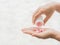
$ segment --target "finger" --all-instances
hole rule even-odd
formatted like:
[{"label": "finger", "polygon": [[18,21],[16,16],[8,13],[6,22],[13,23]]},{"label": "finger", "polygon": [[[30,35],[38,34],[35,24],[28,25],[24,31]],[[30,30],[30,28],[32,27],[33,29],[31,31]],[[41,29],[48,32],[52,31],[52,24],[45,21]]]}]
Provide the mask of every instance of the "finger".
[{"label": "finger", "polygon": [[35,34],[37,32],[35,32],[31,30],[23,30],[24,33],[31,35]]},{"label": "finger", "polygon": [[40,38],[40,37],[39,33],[36,32],[31,35],[38,38]]},{"label": "finger", "polygon": [[44,20],[44,24],[48,21],[51,16],[46,16],[46,18]]},{"label": "finger", "polygon": [[25,33],[26,31],[26,33],[30,31],[30,32],[35,30],[37,27],[31,27],[27,28],[21,29],[23,30],[21,31]]},{"label": "finger", "polygon": [[30,30],[24,30],[24,33],[31,35],[35,37],[40,38],[41,36],[42,35],[38,35],[40,34]]},{"label": "finger", "polygon": [[32,20],[33,24],[35,24],[35,22],[39,16],[41,16],[42,13],[43,15],[44,9],[41,9],[39,10],[33,15]]},{"label": "finger", "polygon": [[24,33],[32,35],[33,31],[29,30],[23,30]]},{"label": "finger", "polygon": [[54,12],[54,9],[50,8],[48,10],[47,8],[45,12],[46,18],[44,20],[44,24],[48,21]]},{"label": "finger", "polygon": [[45,38],[49,35],[45,33],[47,32],[43,32],[39,33],[33,33],[32,36],[45,39]]},{"label": "finger", "polygon": [[38,27],[28,27],[30,28],[25,28],[21,30],[32,30],[35,31],[33,30],[38,29]]},{"label": "finger", "polygon": [[45,39],[47,36],[48,35],[44,32],[40,32],[42,33],[34,33],[31,35],[38,38],[42,38]]},{"label": "finger", "polygon": [[54,12],[51,12],[46,14],[46,18],[44,20],[44,24],[49,20],[53,13]]}]

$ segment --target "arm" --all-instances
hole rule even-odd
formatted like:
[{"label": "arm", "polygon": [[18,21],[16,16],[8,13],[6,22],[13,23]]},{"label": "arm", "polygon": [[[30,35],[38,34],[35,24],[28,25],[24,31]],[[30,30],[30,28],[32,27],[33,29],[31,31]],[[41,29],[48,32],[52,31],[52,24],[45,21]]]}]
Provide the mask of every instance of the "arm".
[{"label": "arm", "polygon": [[55,4],[55,7],[56,11],[60,12],[60,3],[56,3],[58,4]]},{"label": "arm", "polygon": [[[31,35],[38,38],[45,39],[52,38],[57,40],[60,41],[60,32],[57,31],[53,29],[47,28],[39,28],[35,27],[32,27],[28,28],[24,28],[22,31],[27,34]],[[35,29],[40,29],[38,30],[43,29],[42,31],[44,31],[39,33],[35,32]]]},{"label": "arm", "polygon": [[56,40],[60,41],[60,32],[56,31],[54,31],[53,34],[52,38],[56,39]]}]

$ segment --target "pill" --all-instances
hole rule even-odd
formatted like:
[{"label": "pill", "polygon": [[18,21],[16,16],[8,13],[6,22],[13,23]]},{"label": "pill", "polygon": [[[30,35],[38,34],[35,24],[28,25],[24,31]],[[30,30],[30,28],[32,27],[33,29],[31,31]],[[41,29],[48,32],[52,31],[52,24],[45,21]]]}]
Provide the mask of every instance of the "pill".
[{"label": "pill", "polygon": [[44,31],[44,29],[41,29],[37,28],[39,29],[34,29],[35,32],[40,33]]}]

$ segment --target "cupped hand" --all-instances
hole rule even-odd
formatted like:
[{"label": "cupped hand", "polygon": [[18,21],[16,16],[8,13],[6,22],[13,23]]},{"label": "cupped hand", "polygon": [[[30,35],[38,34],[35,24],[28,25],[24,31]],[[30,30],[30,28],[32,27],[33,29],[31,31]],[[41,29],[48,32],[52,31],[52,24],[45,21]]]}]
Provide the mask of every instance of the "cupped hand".
[{"label": "cupped hand", "polygon": [[[22,29],[23,32],[27,34],[31,35],[35,37],[44,39],[49,38],[53,38],[54,36],[54,32],[56,32],[52,29],[48,28],[41,28],[33,27],[29,27],[31,28],[26,28]],[[39,33],[34,30],[38,30],[39,28],[39,30],[43,29],[42,32]]]}]

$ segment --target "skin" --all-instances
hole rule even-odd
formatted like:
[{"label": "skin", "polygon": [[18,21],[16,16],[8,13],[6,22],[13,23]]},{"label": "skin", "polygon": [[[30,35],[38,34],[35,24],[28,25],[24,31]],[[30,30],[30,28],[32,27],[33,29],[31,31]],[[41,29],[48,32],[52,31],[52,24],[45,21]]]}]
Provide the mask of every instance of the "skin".
[{"label": "skin", "polygon": [[[55,39],[59,41],[60,41],[60,32],[53,30],[55,29],[45,28],[42,29],[46,30],[40,33],[35,32],[34,29],[37,29],[37,27],[33,27],[33,29],[31,26],[30,28],[26,28],[22,29],[23,32],[27,34],[31,35],[35,37],[44,39],[51,38]],[[40,8],[36,11],[36,14],[35,12],[32,18],[32,21],[34,25],[35,23],[35,22],[40,15],[41,17],[41,14],[45,14],[46,16],[46,18],[44,20],[44,25],[52,15],[54,12],[55,11],[60,12],[60,3],[50,3]],[[40,27],[39,29],[41,29]]]},{"label": "skin", "polygon": [[47,15],[46,16],[45,20],[44,18],[44,23],[46,23],[50,17],[51,17],[54,12],[55,11],[60,12],[60,3],[50,3],[46,5],[41,7],[42,8],[38,8],[38,9],[34,14],[32,18],[32,23],[35,24],[35,22],[39,16],[41,16],[43,14]]},{"label": "skin", "polygon": [[[57,40],[60,41],[60,32],[53,30],[55,29],[45,28],[41,28],[33,27],[29,27],[31,28],[26,28],[22,29],[22,31],[23,33],[31,35],[38,38],[45,39],[52,38]],[[34,31],[36,29],[44,29],[45,31],[39,33]]]}]

